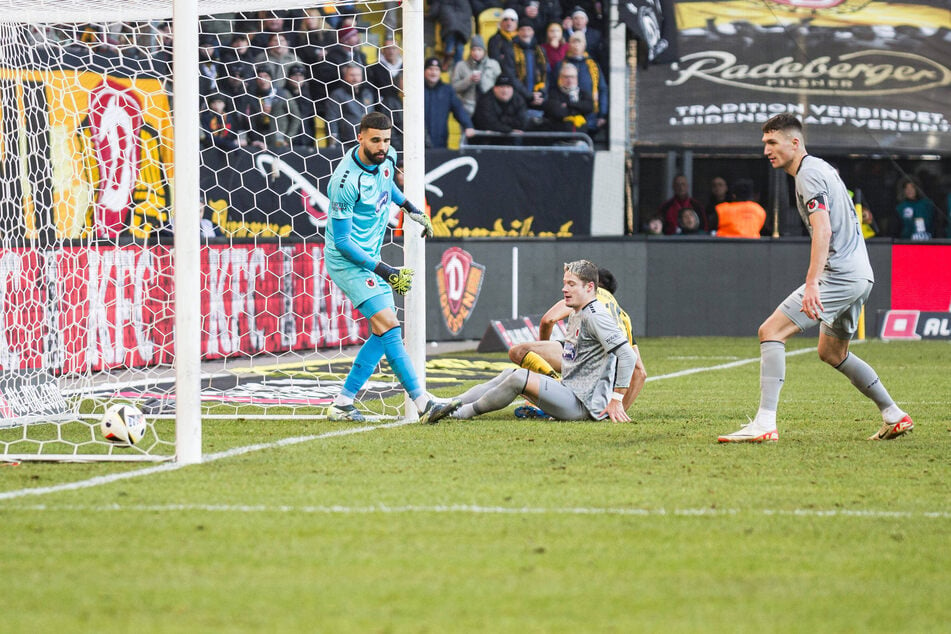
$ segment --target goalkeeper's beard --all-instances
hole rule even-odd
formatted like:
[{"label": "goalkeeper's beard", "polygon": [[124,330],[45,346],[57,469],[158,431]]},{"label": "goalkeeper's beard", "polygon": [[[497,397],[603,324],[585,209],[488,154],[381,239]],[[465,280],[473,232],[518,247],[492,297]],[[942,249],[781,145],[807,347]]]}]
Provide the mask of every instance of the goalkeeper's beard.
[{"label": "goalkeeper's beard", "polygon": [[368,162],[375,165],[379,165],[384,162],[387,154],[383,151],[371,154],[369,151],[364,150],[363,154],[367,157]]}]

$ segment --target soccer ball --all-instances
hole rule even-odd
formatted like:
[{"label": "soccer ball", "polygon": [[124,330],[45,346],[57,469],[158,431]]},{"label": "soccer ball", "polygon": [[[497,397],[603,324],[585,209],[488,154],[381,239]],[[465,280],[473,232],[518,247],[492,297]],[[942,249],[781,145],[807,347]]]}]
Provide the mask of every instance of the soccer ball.
[{"label": "soccer ball", "polygon": [[142,439],[146,431],[147,425],[144,414],[136,407],[130,404],[121,403],[113,405],[107,409],[102,418],[100,425],[101,433],[106,440],[117,444],[134,445]]}]

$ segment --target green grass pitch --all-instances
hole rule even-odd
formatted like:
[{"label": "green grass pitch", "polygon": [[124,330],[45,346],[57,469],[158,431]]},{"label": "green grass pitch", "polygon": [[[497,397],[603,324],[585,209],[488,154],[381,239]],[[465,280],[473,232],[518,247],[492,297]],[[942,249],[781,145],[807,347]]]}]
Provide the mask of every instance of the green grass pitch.
[{"label": "green grass pitch", "polygon": [[[129,632],[947,632],[951,621],[951,344],[944,342],[867,342],[852,349],[876,368],[892,395],[916,420],[915,432],[890,443],[865,441],[881,424],[877,412],[844,378],[808,352],[790,356],[780,409],[779,444],[718,446],[716,436],[740,427],[758,404],[758,362],[678,374],[759,357],[755,339],[691,339],[643,339],[640,346],[651,379],[632,408],[632,424],[520,421],[508,410],[475,420],[373,428],[300,420],[215,422],[204,425],[205,455],[218,458],[184,468],[119,464],[35,464],[0,467],[0,518],[3,580],[0,599],[3,631]],[[300,441],[224,456],[226,451],[287,438]],[[811,348],[814,338],[791,341],[789,352]]]}]

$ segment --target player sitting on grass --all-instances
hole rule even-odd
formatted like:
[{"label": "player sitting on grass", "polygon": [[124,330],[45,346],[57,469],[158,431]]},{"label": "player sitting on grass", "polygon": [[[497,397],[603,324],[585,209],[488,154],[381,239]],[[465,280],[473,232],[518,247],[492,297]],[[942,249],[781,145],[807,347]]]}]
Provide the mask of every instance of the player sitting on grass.
[{"label": "player sitting on grass", "polygon": [[[557,379],[561,370],[562,342],[550,340],[555,324],[569,317],[573,312],[562,299],[551,307],[542,317],[539,327],[539,340],[514,345],[508,352],[510,360],[524,368]],[[625,332],[628,341],[637,356],[637,360],[629,389],[625,393],[622,404],[626,412],[637,397],[646,382],[647,374],[636,341],[633,336],[630,317],[626,311],[620,307],[613,293],[617,290],[617,282],[614,276],[608,269],[598,268],[597,298],[614,317],[619,327]],[[530,406],[516,408],[515,415],[520,418],[550,418],[543,410]]]},{"label": "player sitting on grass", "polygon": [[402,385],[417,406],[422,423],[434,423],[458,407],[460,402],[436,399],[423,389],[403,344],[392,291],[404,295],[410,290],[413,269],[392,267],[379,259],[389,215],[378,210],[388,210],[391,199],[402,207],[406,216],[424,227],[424,236],[432,236],[432,224],[428,217],[408,201],[394,182],[396,153],[390,146],[392,122],[382,113],[369,113],[360,121],[357,146],[347,153],[334,171],[328,187],[330,202],[330,220],[326,228],[325,263],[330,277],[370,323],[372,333],[358,353],[341,391],[327,410],[328,420],[364,421],[364,417],[353,404],[356,395],[370,377],[384,355]]},{"label": "player sitting on grass", "polygon": [[550,416],[558,420],[602,420],[608,418],[616,422],[630,420],[622,404],[625,394],[628,390],[638,357],[614,317],[597,298],[598,268],[585,259],[565,264],[562,289],[566,306],[571,310],[568,322],[568,334],[563,346],[561,359],[562,381],[522,368],[507,370],[488,382],[479,385],[458,396],[463,405],[450,416],[465,419],[507,407],[517,396],[522,395],[538,405]]}]

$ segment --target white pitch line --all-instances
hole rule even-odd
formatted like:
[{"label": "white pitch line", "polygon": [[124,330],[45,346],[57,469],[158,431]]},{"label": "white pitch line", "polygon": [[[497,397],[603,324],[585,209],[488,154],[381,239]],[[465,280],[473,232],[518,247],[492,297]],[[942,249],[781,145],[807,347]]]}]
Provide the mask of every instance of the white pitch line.
[{"label": "white pitch line", "polygon": [[[728,369],[759,362],[761,357],[755,357],[730,362],[713,366],[693,368],[667,374],[655,376],[648,376],[647,382],[690,375],[704,372]],[[794,356],[817,351],[817,347],[810,347],[789,352],[785,352],[787,357]],[[853,344],[860,342],[852,342]]]},{"label": "white pitch line", "polygon": [[[182,463],[172,462],[137,470],[95,477],[87,480],[50,486],[24,489],[0,493],[0,501],[29,496],[36,496],[65,491],[78,490],[138,477],[159,473],[175,471],[188,465]],[[240,447],[217,453],[203,455],[202,463],[214,462],[221,459],[234,457],[257,451],[299,444],[316,440],[357,434],[381,429],[397,427],[418,422],[405,420],[385,424],[342,429],[315,435],[286,438],[278,441]]]},{"label": "white pitch line", "polygon": [[181,504],[163,505],[133,505],[125,506],[117,504],[87,506],[77,505],[40,505],[6,507],[11,510],[31,511],[114,512],[173,512],[254,513],[276,514],[283,513],[342,515],[431,513],[438,514],[509,515],[574,515],[651,517],[656,516],[692,517],[696,516],[715,517],[720,516],[727,517],[753,515],[824,518],[896,519],[926,518],[931,519],[951,519],[951,511],[899,511],[828,509],[722,509],[709,507],[689,509],[594,507],[513,507],[466,505],[411,505],[327,506]]},{"label": "white pitch line", "polygon": [[[4,492],[0,492],[0,501],[59,492],[84,489],[128,479],[159,473],[174,471],[187,465],[171,462],[138,470],[96,477],[86,480],[76,482]],[[257,451],[293,445],[314,440],[354,434],[412,424],[417,421],[399,421],[386,424],[339,430],[323,434],[289,438],[269,443],[264,443],[241,447],[214,454],[203,455],[202,464]],[[697,373],[732,368],[760,361],[759,356],[718,365],[688,369],[664,375],[648,377],[647,381],[659,380],[684,376]],[[815,346],[786,353],[787,357],[815,351]]]}]

